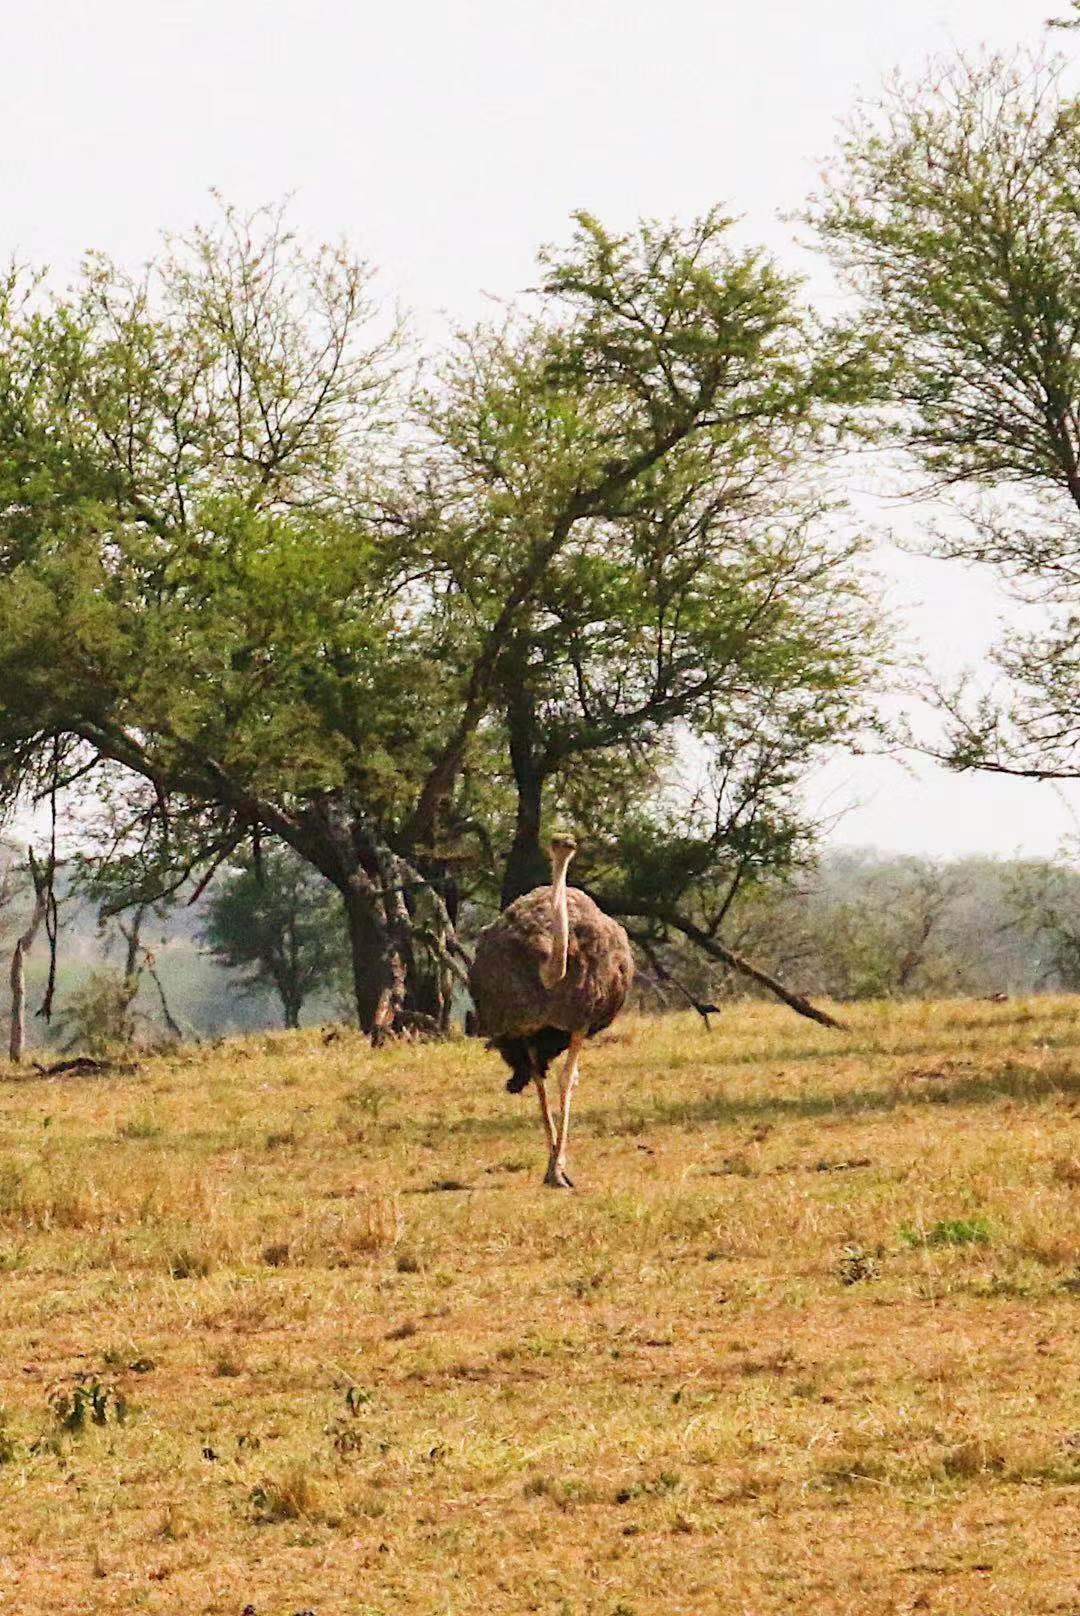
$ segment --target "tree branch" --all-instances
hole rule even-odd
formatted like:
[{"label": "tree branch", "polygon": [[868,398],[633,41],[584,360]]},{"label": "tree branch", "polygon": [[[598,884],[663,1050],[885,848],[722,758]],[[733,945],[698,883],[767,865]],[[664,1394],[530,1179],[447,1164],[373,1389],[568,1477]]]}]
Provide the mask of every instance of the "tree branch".
[{"label": "tree branch", "polygon": [[776,978],[708,935],[686,918],[678,915],[666,917],[667,921],[705,952],[766,989],[800,1015],[826,1027],[837,1030],[847,1030],[844,1023],[827,1012],[815,1006],[804,996],[787,988]]},{"label": "tree branch", "polygon": [[660,982],[672,986],[700,1016],[704,1022],[706,1029],[711,1031],[710,1015],[720,1013],[720,1007],[714,1004],[701,1001],[669,970],[659,958],[653,941],[641,932],[628,931],[628,935],[646,956]]}]

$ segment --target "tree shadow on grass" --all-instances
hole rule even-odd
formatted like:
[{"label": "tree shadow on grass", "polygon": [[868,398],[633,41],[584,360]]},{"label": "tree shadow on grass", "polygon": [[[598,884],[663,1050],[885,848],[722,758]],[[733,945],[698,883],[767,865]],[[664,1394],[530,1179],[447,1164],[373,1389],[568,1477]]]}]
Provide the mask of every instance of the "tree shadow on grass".
[{"label": "tree shadow on grass", "polygon": [[[892,1112],[900,1108],[992,1105],[1003,1100],[1036,1103],[1045,1099],[1080,1099],[1080,1073],[1012,1063],[990,1074],[961,1073],[930,1076],[923,1073],[900,1073],[890,1083],[860,1090],[790,1094],[779,1092],[756,1096],[733,1096],[714,1091],[697,1099],[668,1101],[655,1093],[650,1103],[639,1108],[581,1106],[575,1116],[580,1127],[609,1135],[642,1131],[654,1126],[719,1124],[854,1117]],[[461,1118],[441,1123],[446,1133],[484,1138],[537,1132],[539,1124],[531,1104],[527,1110],[495,1116]],[[425,1128],[433,1125],[435,1118],[424,1121]],[[582,1086],[587,1090],[588,1077],[585,1073]]]},{"label": "tree shadow on grass", "polygon": [[[936,1032],[920,1038],[906,1038],[901,1042],[892,1042],[876,1037],[853,1041],[823,1043],[817,1047],[794,1045],[789,1048],[782,1045],[765,1050],[751,1045],[745,1049],[726,1053],[721,1064],[726,1067],[815,1064],[823,1064],[852,1059],[901,1059],[923,1055],[933,1055],[946,1059],[941,1032]],[[977,1056],[986,1048],[976,1036],[966,1038],[960,1035],[973,1030],[967,1024],[954,1029],[950,1047],[954,1055]],[[1059,1053],[1080,1052],[1080,1043],[1076,1036],[1053,1036],[1038,1038],[1038,1047]]]},{"label": "tree shadow on grass", "polygon": [[1080,1098],[1080,1074],[1073,1071],[1046,1071],[1040,1068],[1012,1064],[993,1074],[961,1073],[934,1076],[902,1073],[887,1084],[868,1089],[829,1093],[815,1092],[796,1095],[775,1094],[738,1098],[715,1093],[697,1100],[653,1103],[648,1119],[671,1124],[797,1119],[808,1120],[824,1117],[855,1117],[915,1106],[940,1107],[990,1105],[1003,1100],[1035,1102],[1050,1098]]}]

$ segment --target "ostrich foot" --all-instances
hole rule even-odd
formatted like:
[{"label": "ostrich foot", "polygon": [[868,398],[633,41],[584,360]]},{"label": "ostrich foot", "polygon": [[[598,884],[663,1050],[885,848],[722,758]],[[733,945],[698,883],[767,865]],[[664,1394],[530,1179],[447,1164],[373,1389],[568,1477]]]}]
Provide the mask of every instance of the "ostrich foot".
[{"label": "ostrich foot", "polygon": [[573,1189],[573,1183],[563,1166],[553,1159],[549,1163],[544,1182],[548,1187],[564,1189]]}]

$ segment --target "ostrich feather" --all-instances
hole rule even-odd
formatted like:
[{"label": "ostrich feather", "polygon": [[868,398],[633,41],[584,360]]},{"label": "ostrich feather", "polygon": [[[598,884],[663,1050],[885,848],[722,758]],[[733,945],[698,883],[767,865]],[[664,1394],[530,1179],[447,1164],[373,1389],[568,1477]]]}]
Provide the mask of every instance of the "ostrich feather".
[{"label": "ostrich feather", "polygon": [[578,888],[566,889],[569,928],[566,975],[551,987],[544,987],[540,969],[551,961],[553,945],[552,886],[539,887],[515,901],[479,937],[469,980],[482,1031],[515,1072],[508,1087],[522,1089],[531,1077],[530,1052],[542,1074],[551,1060],[568,1045],[571,1033],[595,1034],[610,1024],[624,1004],[634,973],[633,955],[624,929]]}]

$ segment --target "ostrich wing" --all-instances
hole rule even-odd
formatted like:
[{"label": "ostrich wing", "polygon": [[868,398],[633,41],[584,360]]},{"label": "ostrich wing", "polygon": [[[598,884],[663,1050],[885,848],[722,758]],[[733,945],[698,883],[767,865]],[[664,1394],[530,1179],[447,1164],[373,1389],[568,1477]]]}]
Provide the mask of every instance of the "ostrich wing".
[{"label": "ostrich wing", "polygon": [[516,900],[478,939],[469,983],[484,1034],[491,1038],[523,1035],[550,1026],[570,1032],[596,1032],[609,1024],[621,1009],[634,974],[633,957],[625,931],[578,888],[567,891],[570,929],[566,977],[550,989],[542,986],[539,967],[551,957],[551,887],[541,887]]}]

